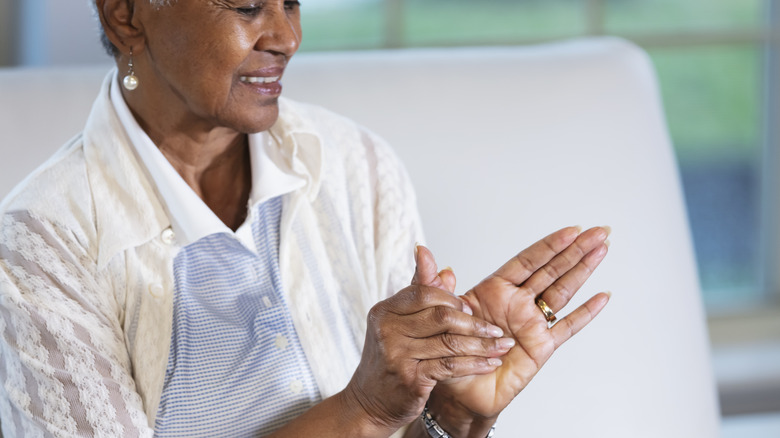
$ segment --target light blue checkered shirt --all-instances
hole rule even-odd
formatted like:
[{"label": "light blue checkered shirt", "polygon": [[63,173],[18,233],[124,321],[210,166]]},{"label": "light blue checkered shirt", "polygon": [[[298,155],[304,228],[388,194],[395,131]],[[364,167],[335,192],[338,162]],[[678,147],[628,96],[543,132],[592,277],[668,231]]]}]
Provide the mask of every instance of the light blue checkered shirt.
[{"label": "light blue checkered shirt", "polygon": [[184,247],[174,260],[175,283],[172,340],[165,381],[155,426],[156,437],[262,436],[273,432],[320,401],[320,394],[294,328],[280,278],[278,254],[282,202],[280,196],[258,205],[251,227],[258,254],[250,251],[228,232],[211,234]]}]

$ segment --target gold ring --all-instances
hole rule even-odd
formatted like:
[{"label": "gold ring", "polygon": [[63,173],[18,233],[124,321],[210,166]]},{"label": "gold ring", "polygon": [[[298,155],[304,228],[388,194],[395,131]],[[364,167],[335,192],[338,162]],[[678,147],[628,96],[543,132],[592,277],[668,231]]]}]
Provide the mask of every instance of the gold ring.
[{"label": "gold ring", "polygon": [[536,300],[536,304],[542,311],[549,326],[553,325],[557,319],[554,313],[544,300],[540,296]]}]

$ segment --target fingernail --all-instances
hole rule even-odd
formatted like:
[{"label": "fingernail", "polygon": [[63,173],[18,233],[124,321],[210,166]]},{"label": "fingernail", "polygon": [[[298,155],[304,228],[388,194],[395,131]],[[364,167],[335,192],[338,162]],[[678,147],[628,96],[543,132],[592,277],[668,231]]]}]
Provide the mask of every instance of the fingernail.
[{"label": "fingernail", "polygon": [[453,267],[448,266],[446,267],[441,270],[446,271],[454,272],[452,268]]},{"label": "fingernail", "polygon": [[612,296],[612,292],[610,291],[606,291],[605,293],[608,297],[610,300]]},{"label": "fingernail", "polygon": [[577,230],[578,235],[579,234],[583,231],[583,227],[581,225],[577,225],[573,227]]},{"label": "fingernail", "polygon": [[610,247],[611,243],[609,239],[608,239],[604,241],[604,245],[608,248]]},{"label": "fingernail", "polygon": [[461,299],[462,303],[462,309],[463,313],[465,313],[469,315],[473,315],[473,311],[472,309],[465,301]]},{"label": "fingernail", "polygon": [[493,325],[489,325],[488,327],[488,331],[489,335],[496,338],[500,338],[503,337],[503,330],[499,327]]},{"label": "fingernail", "polygon": [[611,226],[608,226],[606,225],[601,227],[603,229],[604,229],[608,237],[611,234],[612,230]]},{"label": "fingernail", "polygon": [[512,338],[502,338],[498,340],[498,345],[499,349],[504,350],[508,350],[515,346],[515,340]]},{"label": "fingernail", "polygon": [[501,359],[497,358],[488,358],[487,361],[489,365],[494,366],[501,366],[503,362],[502,361]]},{"label": "fingernail", "polygon": [[416,261],[417,259],[419,250],[419,246],[422,245],[418,242],[416,242],[414,248],[414,257]]}]

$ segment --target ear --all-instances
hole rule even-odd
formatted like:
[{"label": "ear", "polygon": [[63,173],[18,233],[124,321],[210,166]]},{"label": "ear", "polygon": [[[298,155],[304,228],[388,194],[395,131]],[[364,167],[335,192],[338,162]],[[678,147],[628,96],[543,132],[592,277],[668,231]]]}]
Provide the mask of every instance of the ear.
[{"label": "ear", "polygon": [[96,0],[96,4],[99,17],[105,33],[108,38],[118,49],[123,54],[128,54],[132,48],[135,55],[144,49],[145,42],[145,38],[141,24],[136,18],[135,13],[135,0]]}]

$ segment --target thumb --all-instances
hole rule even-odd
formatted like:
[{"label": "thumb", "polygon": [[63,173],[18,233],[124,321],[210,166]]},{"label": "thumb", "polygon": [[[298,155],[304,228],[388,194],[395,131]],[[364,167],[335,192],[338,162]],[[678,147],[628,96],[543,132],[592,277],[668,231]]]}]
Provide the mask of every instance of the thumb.
[{"label": "thumb", "polygon": [[416,267],[414,275],[411,282],[412,285],[426,286],[439,288],[443,288],[444,284],[438,274],[438,269],[433,255],[429,249],[422,245],[417,244],[415,250],[415,255]]},{"label": "thumb", "polygon": [[[433,287],[447,291],[454,295],[455,285],[456,281],[454,272],[448,268],[439,272],[432,252],[426,247],[418,244],[415,248],[415,253],[416,269],[410,285]],[[473,316],[473,311],[465,301],[461,299],[463,306],[462,311]]]}]

